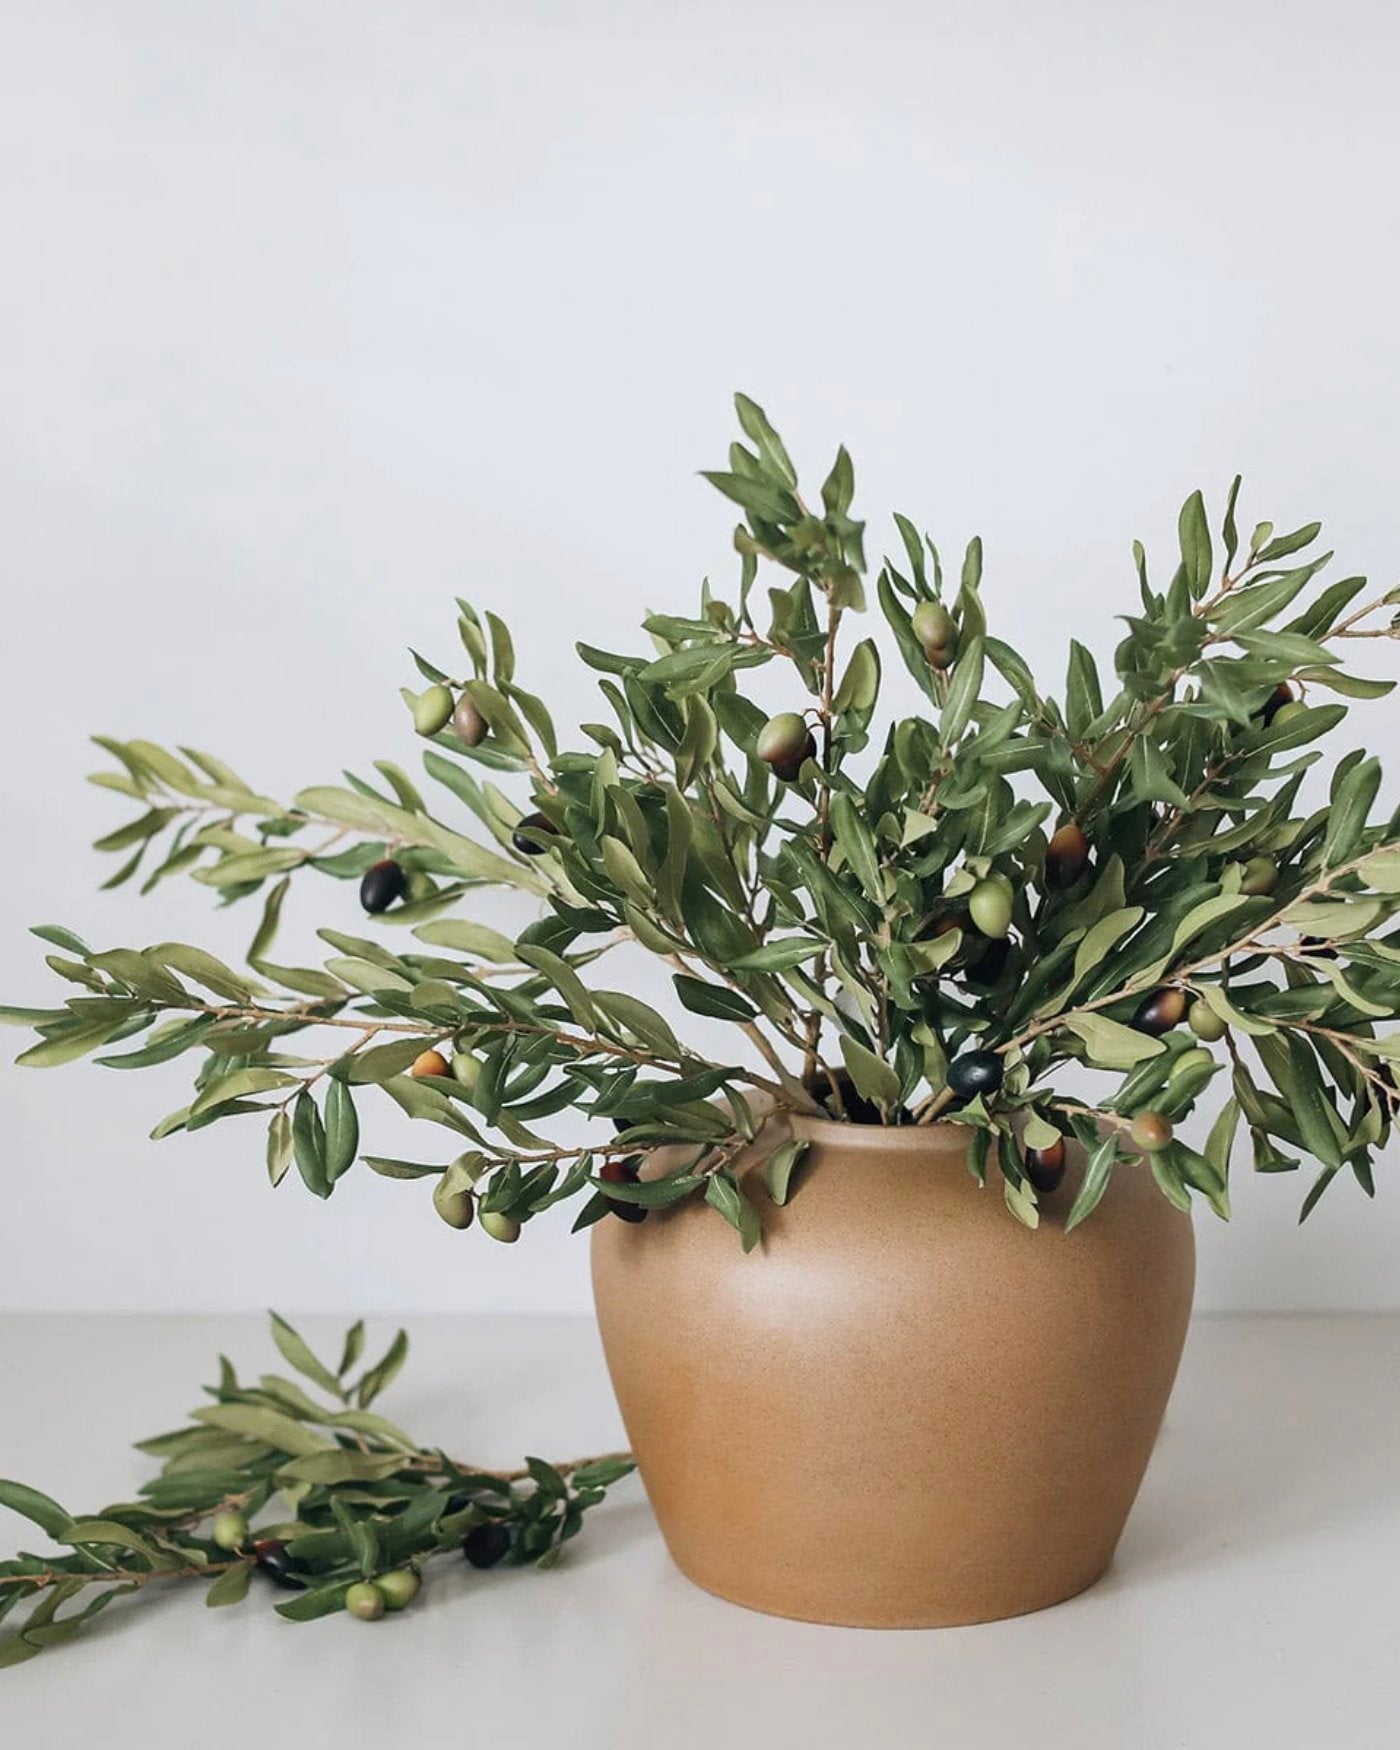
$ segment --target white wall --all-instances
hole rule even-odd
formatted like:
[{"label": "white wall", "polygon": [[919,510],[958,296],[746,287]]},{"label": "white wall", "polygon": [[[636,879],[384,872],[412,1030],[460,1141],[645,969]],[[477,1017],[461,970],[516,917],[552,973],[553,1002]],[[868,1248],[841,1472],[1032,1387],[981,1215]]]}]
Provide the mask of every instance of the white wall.
[{"label": "white wall", "polygon": [[[180,937],[238,950],[253,927],[243,912],[211,919],[200,888],[100,895],[90,841],[121,813],[83,783],[90,729],[206,746],[282,792],[413,748],[395,689],[409,674],[403,645],[450,651],[455,590],[513,615],[525,667],[567,722],[594,712],[571,643],[623,641],[644,607],[690,601],[703,571],[729,578],[728,512],[691,471],[722,461],[736,385],[763,399],[811,472],[845,439],[880,543],[890,507],[908,508],[954,547],[975,530],[989,543],[988,607],[1018,643],[1057,671],[1072,626],[1105,653],[1131,594],[1130,537],[1169,551],[1180,498],[1246,470],[1249,515],[1327,519],[1346,566],[1392,580],[1399,552],[1394,63],[1400,34],[1386,5],[1013,3],[567,4],[13,0],[0,23],[0,551],[5,607],[0,686],[7,855],[0,864],[0,995],[44,1001],[50,987],[25,923],[61,919],[108,945]],[[149,1123],[181,1100],[179,1068],[129,1077],[84,1066],[61,1072],[0,1071],[1,1304],[18,1307],[574,1307],[586,1300],[585,1247],[534,1227],[513,1254],[435,1222],[424,1189],[353,1174],[328,1207],[263,1181],[259,1133],[235,1124],[154,1146]],[[1299,1234],[1299,1181],[1240,1181],[1232,1230],[1203,1221],[1203,1306],[1398,1307],[1395,1159],[1372,1206],[1340,1182]],[[354,927],[351,891],[321,886],[299,917]],[[1393,745],[1398,712],[1371,706],[1355,734]]]}]

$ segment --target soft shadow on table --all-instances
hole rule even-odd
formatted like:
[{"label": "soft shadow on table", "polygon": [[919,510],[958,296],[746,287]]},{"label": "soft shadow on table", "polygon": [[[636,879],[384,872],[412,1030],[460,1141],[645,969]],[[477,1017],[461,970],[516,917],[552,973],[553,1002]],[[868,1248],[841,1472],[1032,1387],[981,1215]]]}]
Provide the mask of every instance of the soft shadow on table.
[{"label": "soft shadow on table", "polygon": [[1149,1472],[1106,1585],[1131,1585],[1135,1579],[1232,1561],[1241,1551],[1298,1544],[1340,1525],[1366,1519],[1395,1501],[1394,1466],[1384,1460],[1400,1446],[1400,1342],[1394,1322],[1378,1319],[1350,1324],[1347,1349],[1339,1353],[1334,1330],[1325,1320],[1281,1317],[1246,1325],[1204,1321],[1193,1330],[1176,1391]]}]

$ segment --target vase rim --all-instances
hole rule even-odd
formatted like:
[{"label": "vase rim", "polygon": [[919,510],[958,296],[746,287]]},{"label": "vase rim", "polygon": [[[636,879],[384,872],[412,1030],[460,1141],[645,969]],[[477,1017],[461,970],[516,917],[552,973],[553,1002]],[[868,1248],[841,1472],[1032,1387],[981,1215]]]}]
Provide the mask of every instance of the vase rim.
[{"label": "vase rim", "polygon": [[937,1156],[964,1156],[975,1127],[953,1121],[939,1119],[925,1124],[897,1126],[855,1123],[814,1117],[794,1111],[787,1116],[792,1135],[801,1140],[850,1153],[927,1158]]}]

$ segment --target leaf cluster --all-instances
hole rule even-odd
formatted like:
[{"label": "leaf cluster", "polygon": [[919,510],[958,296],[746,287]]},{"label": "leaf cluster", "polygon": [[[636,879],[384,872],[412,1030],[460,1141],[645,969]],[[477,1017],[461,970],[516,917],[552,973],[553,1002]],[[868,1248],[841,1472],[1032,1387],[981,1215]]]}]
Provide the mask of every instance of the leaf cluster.
[{"label": "leaf cluster", "polygon": [[[1366,598],[1364,578],[1324,581],[1317,526],[1239,534],[1236,480],[1216,526],[1198,492],[1181,509],[1177,553],[1160,588],[1135,545],[1136,598],[1108,674],[1077,639],[1057,694],[988,619],[980,539],[950,568],[913,522],[895,517],[896,551],[869,574],[850,457],[841,449],[810,504],[782,441],[757,403],[737,398],[741,438],[709,480],[740,512],[734,593],[704,587],[693,614],[648,614],[642,650],[577,649],[597,678],[604,714],[564,745],[541,697],[521,687],[511,633],[499,616],[458,601],[459,657],[445,667],[413,655],[424,684],[403,694],[426,738],[421,779],[390,762],[277,803],[207,754],[100,738],[117,765],[95,781],[138,802],[141,813],[98,843],[125,859],[113,881],[187,874],[229,902],[262,897],[245,971],[182,943],[94,951],[62,928],[42,927],[50,969],[78,988],[60,1008],[6,1011],[39,1033],[20,1061],[42,1067],[89,1055],[114,1068],[140,1068],[188,1054],[196,1065],[190,1101],[156,1125],[158,1137],[250,1114],[267,1124],[267,1171],[327,1197],[358,1158],[388,1177],[436,1181],[439,1207],[504,1239],[557,1201],[579,1198],[581,1226],[618,1209],[702,1198],[754,1246],[762,1223],[736,1162],[783,1113],[903,1125],[952,1116],[976,1130],[973,1171],[994,1170],[1013,1216],[1034,1227],[1040,1203],[1023,1151],[1074,1134],[1091,1153],[1069,1221],[1085,1219],[1131,1147],[1132,1120],[1149,1112],[1175,1125],[1218,1086],[1230,1091],[1204,1149],[1173,1138],[1150,1162],[1164,1195],[1227,1213],[1231,1147],[1245,1128],[1258,1170],[1287,1172],[1311,1155],[1321,1170],[1303,1212],[1344,1167],[1366,1190],[1395,1118],[1400,994],[1400,820],[1378,812],[1380,762],[1358,747],[1323,768],[1327,799],[1306,806],[1304,782],[1353,702],[1391,687],[1344,666],[1349,640],[1393,640],[1399,591]],[[404,899],[377,919],[390,936],[319,931],[328,953],[313,967],[272,958],[289,885],[311,873],[352,883],[387,858],[404,872]],[[360,1154],[360,1106],[373,1093],[448,1138],[405,1155]],[[667,968],[672,1000],[662,1011],[607,976],[606,956],[637,943]],[[759,751],[770,717],[752,695],[760,668],[801,729],[793,769]],[[536,920],[509,936],[470,915],[483,885],[517,888],[540,903]],[[913,715],[880,714],[883,666],[892,650],[924,699]],[[1142,1006],[1167,991],[1197,1014],[1196,1032],[1142,1025]],[[992,1055],[998,1084],[970,1099],[959,1092],[958,1058]],[[701,1049],[691,1016],[730,1023],[732,1049]],[[1072,1065],[1109,1077],[1088,1101],[1063,1091]],[[565,1113],[591,1121],[587,1143],[559,1140],[550,1121]],[[886,638],[849,635],[871,596]]]}]

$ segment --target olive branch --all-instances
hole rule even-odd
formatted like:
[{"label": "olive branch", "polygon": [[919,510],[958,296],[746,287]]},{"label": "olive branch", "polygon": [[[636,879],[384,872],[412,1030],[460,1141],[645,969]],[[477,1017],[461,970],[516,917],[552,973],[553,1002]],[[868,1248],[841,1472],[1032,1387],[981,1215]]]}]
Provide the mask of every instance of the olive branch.
[{"label": "olive branch", "polygon": [[[739,509],[737,587],[727,599],[706,586],[692,614],[648,614],[644,652],[577,651],[597,677],[605,715],[564,746],[542,697],[524,688],[504,620],[458,600],[459,657],[444,666],[413,653],[422,685],[403,690],[423,751],[421,778],[391,761],[279,803],[211,754],[98,737],[115,766],[94,779],[141,810],[97,844],[125,859],[108,885],[192,877],[227,903],[262,899],[244,971],[188,944],[95,950],[58,925],[39,928],[51,971],[77,988],[60,1007],[3,1011],[39,1034],[20,1062],[42,1068],[86,1056],[123,1070],[194,1058],[191,1098],[155,1127],[158,1138],[248,1114],[267,1124],[267,1173],[328,1197],[357,1160],[394,1179],[430,1178],[439,1216],[507,1243],[556,1202],[578,1201],[577,1227],[704,1198],[751,1248],[761,1240],[763,1199],[745,1173],[747,1144],[775,1152],[768,1195],[788,1196],[802,1145],[784,1140],[774,1114],[903,1125],[953,1116],[972,1130],[971,1170],[995,1174],[1013,1216],[1030,1226],[1061,1195],[1068,1229],[1088,1217],[1118,1167],[1146,1163],[1166,1197],[1228,1215],[1232,1148],[1242,1126],[1263,1172],[1320,1164],[1304,1213],[1343,1167],[1366,1189],[1394,1122],[1397,1035],[1378,1030],[1400,1012],[1400,818],[1373,815],[1382,782],[1378,760],[1354,749],[1320,771],[1317,743],[1393,683],[1350,673],[1341,653],[1400,637],[1400,590],[1368,595],[1362,577],[1324,582],[1317,524],[1240,536],[1236,479],[1215,529],[1198,492],[1181,508],[1177,555],[1161,588],[1135,545],[1137,604],[1106,681],[1091,650],[1074,640],[1059,696],[989,624],[979,538],[947,577],[937,546],[904,516],[872,591],[891,642],[927,704],[917,715],[880,717],[883,655],[875,637],[846,638],[867,603],[864,524],[853,518],[854,468],[843,448],[812,500],[761,407],[737,397],[742,438],[708,480]],[[285,902],[311,873],[352,886],[379,935],[324,926],[320,964],[293,966],[271,958]],[[438,1146],[391,1155],[361,1149],[361,1108],[374,1095],[437,1132]],[[673,1000],[664,1010],[604,981],[618,948],[648,952],[668,972]],[[540,907],[537,919],[510,936],[471,917],[473,896],[484,886],[515,888]],[[1222,1073],[1231,1089],[1199,1151],[1177,1132]],[[733,1050],[700,1049],[686,1037],[693,1016],[730,1025]],[[746,691],[751,671],[770,668],[783,710],[762,709]],[[1071,1066],[1114,1078],[1093,1098],[1056,1084]],[[1073,1193],[1059,1191],[1070,1136],[1089,1151]]]},{"label": "olive branch", "polygon": [[610,1453],[553,1464],[531,1457],[521,1469],[497,1470],[452,1460],[370,1409],[408,1357],[408,1339],[400,1330],[381,1359],[354,1374],[364,1350],[364,1322],[349,1327],[334,1369],[315,1354],[291,1325],[274,1313],[271,1332],[282,1358],[307,1384],[274,1373],[242,1385],[228,1360],[220,1357],[218,1382],[181,1428],[137,1442],[138,1450],[160,1460],[159,1474],[140,1488],[139,1499],[76,1517],[34,1487],[0,1479],[0,1504],[30,1520],[68,1552],[0,1561],[0,1619],[23,1610],[18,1627],[0,1639],[0,1668],[18,1664],[76,1636],[118,1597],[176,1581],[210,1581],[203,1599],[212,1607],[238,1604],[261,1579],[287,1594],[277,1613],[297,1623],[345,1610],[368,1620],[413,1602],[428,1563],[455,1554],[476,1568],[525,1564],[552,1567],[610,1485],[633,1470],[629,1453]]}]

